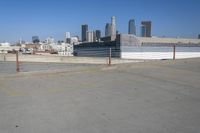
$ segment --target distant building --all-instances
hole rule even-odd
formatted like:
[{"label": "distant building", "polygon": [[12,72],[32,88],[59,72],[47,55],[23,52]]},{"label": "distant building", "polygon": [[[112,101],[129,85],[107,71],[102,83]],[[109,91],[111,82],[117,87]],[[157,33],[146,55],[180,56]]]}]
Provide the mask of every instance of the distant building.
[{"label": "distant building", "polygon": [[93,31],[93,42],[96,42],[97,40],[96,35],[96,31]]},{"label": "distant building", "polygon": [[133,19],[129,20],[128,34],[131,34],[136,35],[136,30],[135,21],[136,20]]},{"label": "distant building", "polygon": [[71,38],[66,38],[66,41],[65,42],[69,44],[71,43]]},{"label": "distant building", "polygon": [[141,36],[144,37],[151,37],[151,21],[142,21],[141,24]]},{"label": "distant building", "polygon": [[5,43],[0,43],[0,54],[3,54],[1,53],[5,54],[9,52],[10,51],[19,51],[20,50],[20,46],[13,46],[9,43],[7,42]]},{"label": "distant building", "polygon": [[111,24],[107,23],[105,29],[105,37],[111,36]]},{"label": "distant building", "polygon": [[61,45],[57,45],[56,50],[58,51],[58,55],[61,56],[73,56],[73,45],[71,44],[65,43],[61,43]]},{"label": "distant building", "polygon": [[79,38],[76,36],[70,38],[70,43],[69,44],[75,45],[79,44]]},{"label": "distant building", "polygon": [[82,42],[88,41],[87,40],[87,35],[88,29],[88,25],[82,25]]},{"label": "distant building", "polygon": [[29,51],[37,51],[41,48],[41,44],[34,44],[30,43],[28,44],[24,44],[22,47],[26,49],[29,49]]},{"label": "distant building", "polygon": [[113,15],[113,17],[111,17],[111,24],[109,23],[106,24],[105,31],[105,37],[107,37],[111,36],[111,40],[115,40],[116,38],[116,19]]},{"label": "distant building", "polygon": [[42,43],[40,46],[39,52],[40,51],[51,51],[52,50],[52,46],[50,44],[46,43]]},{"label": "distant building", "polygon": [[65,32],[65,36],[64,39],[65,37],[65,42],[68,43],[68,41],[71,36],[70,37],[70,32]]},{"label": "distant building", "polygon": [[95,32],[96,36],[96,40],[99,41],[100,41],[101,35],[101,31],[100,30],[96,30]]},{"label": "distant building", "polygon": [[[103,40],[100,42],[88,42],[84,43],[74,46],[74,50],[75,56],[96,57],[108,57],[109,55],[109,50],[111,47],[111,54],[113,58],[135,59],[172,59],[173,53],[173,46],[176,45],[176,47],[181,49],[183,50],[177,50],[176,53],[176,57],[179,58],[187,58],[200,57],[200,39],[196,39],[172,38],[147,37],[136,37],[135,35],[129,34],[118,34],[115,41],[110,41],[111,37],[107,37],[101,38]],[[184,54],[181,52],[185,51],[185,53]],[[187,47],[186,49],[182,47]]]},{"label": "distant building", "polygon": [[35,43],[39,43],[40,41],[39,37],[37,36],[33,36],[32,38],[32,42]]},{"label": "distant building", "polygon": [[86,36],[87,39],[85,40],[88,42],[94,42],[94,32],[92,31],[87,31]]},{"label": "distant building", "polygon": [[48,37],[46,40],[47,44],[51,44],[55,42],[55,39],[52,37]]},{"label": "distant building", "polygon": [[111,16],[111,36],[116,38],[116,19],[114,15],[112,18]]},{"label": "distant building", "polygon": [[146,33],[146,26],[145,25],[141,25],[141,37],[146,37],[147,36]]},{"label": "distant building", "polygon": [[198,36],[198,39],[200,39],[200,33]]},{"label": "distant building", "polygon": [[82,43],[78,45],[75,45],[74,48],[74,56],[91,57],[109,57],[110,53],[109,54],[110,47],[112,50],[111,54],[112,58],[120,58],[120,47],[119,43],[116,43],[116,41],[102,42],[103,41],[99,42],[90,42]]}]

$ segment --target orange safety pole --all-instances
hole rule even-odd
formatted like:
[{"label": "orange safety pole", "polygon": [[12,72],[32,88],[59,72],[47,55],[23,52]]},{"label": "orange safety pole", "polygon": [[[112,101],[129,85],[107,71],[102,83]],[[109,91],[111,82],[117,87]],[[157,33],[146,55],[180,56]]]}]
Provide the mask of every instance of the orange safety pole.
[{"label": "orange safety pole", "polygon": [[19,60],[18,55],[18,51],[16,51],[16,71],[19,72],[20,71],[19,68]]},{"label": "orange safety pole", "polygon": [[112,49],[110,47],[109,56],[109,65],[111,65],[111,53],[112,55],[111,51]]},{"label": "orange safety pole", "polygon": [[176,54],[176,46],[174,44],[173,49],[173,60],[175,60],[176,56],[175,58]]}]

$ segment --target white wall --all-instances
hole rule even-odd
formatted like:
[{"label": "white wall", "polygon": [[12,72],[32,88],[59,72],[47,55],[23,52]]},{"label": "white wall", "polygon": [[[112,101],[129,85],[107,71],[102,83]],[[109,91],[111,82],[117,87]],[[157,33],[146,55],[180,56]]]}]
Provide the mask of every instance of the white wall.
[{"label": "white wall", "polygon": [[[126,59],[173,59],[173,52],[136,52],[138,53],[130,52],[122,52],[121,54],[121,58]],[[200,52],[176,52],[175,57],[176,55],[176,59],[192,58],[200,57]]]}]

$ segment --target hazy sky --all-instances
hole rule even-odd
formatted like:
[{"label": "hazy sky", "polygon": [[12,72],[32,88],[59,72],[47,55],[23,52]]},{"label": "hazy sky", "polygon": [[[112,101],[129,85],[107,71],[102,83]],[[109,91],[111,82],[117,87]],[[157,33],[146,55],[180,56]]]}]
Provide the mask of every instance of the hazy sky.
[{"label": "hazy sky", "polygon": [[155,36],[179,37],[196,38],[200,32],[200,0],[0,0],[0,42],[9,41],[13,42],[19,40],[20,37],[27,41],[30,41],[33,35],[38,35],[42,40],[49,36],[53,36],[57,40],[64,38],[64,32],[69,31],[73,35],[80,35],[81,29],[81,24],[88,24],[91,31],[92,30],[98,29],[102,30],[102,34],[104,35],[105,24],[110,21],[110,16],[116,16],[117,28],[120,33],[127,33],[128,29],[128,23],[129,19],[134,18],[136,21],[137,31],[137,35],[140,35],[140,22],[143,20],[152,20],[152,35]]}]

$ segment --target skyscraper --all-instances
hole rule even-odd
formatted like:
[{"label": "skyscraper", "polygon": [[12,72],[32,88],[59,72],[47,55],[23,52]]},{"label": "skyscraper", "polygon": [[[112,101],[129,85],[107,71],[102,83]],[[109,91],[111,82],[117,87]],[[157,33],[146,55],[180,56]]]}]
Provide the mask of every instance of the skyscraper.
[{"label": "skyscraper", "polygon": [[111,36],[111,24],[107,23],[105,29],[105,36],[108,37],[106,36]]},{"label": "skyscraper", "polygon": [[93,42],[94,40],[93,41],[94,37],[94,32],[92,31],[87,31],[86,34],[86,41],[89,42]]},{"label": "skyscraper", "polygon": [[96,32],[96,39],[98,42],[101,38],[101,31],[99,30],[94,31]]},{"label": "skyscraper", "polygon": [[142,37],[146,37],[146,26],[145,25],[141,25],[141,35]]},{"label": "skyscraper", "polygon": [[109,23],[106,24],[105,30],[105,34],[106,38],[108,36],[110,36],[112,41],[116,39],[116,20],[114,16],[112,17],[111,18],[111,24]]},{"label": "skyscraper", "polygon": [[88,29],[88,25],[82,25],[82,42],[87,41],[87,35]]},{"label": "skyscraper", "polygon": [[135,21],[136,20],[133,19],[129,20],[128,34],[131,34],[136,35],[136,30]]},{"label": "skyscraper", "polygon": [[142,37],[151,37],[151,21],[142,21],[141,24],[141,33]]},{"label": "skyscraper", "polygon": [[114,15],[112,18],[111,16],[111,37],[115,37],[113,39],[117,38],[116,37],[116,20]]},{"label": "skyscraper", "polygon": [[96,35],[96,31],[93,31],[93,42],[96,42],[97,40]]}]

